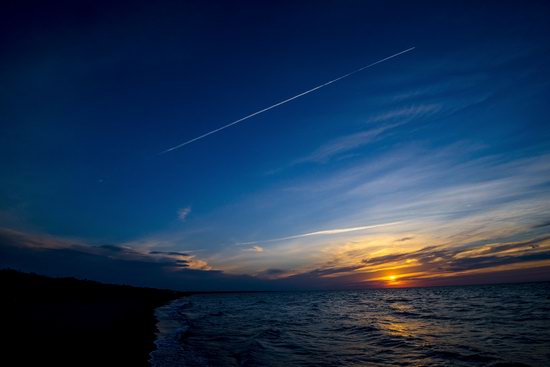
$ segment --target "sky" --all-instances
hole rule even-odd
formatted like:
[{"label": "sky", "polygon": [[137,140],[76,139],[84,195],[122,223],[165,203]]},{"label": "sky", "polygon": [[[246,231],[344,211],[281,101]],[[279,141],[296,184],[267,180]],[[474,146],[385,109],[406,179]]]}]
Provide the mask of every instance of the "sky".
[{"label": "sky", "polygon": [[[506,2],[400,1],[326,1],[145,1],[11,2],[0,18],[0,266],[58,276],[74,276],[110,282],[193,290],[330,289],[448,285],[550,280],[550,76],[549,5],[543,1]],[[179,148],[170,149],[373,63],[413,47],[415,48]]]}]

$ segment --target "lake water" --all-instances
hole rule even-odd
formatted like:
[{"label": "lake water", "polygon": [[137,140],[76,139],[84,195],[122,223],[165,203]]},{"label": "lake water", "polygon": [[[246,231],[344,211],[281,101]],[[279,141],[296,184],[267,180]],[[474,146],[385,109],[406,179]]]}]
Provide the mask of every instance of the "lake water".
[{"label": "lake water", "polygon": [[351,291],[203,294],[183,298],[157,310],[159,332],[156,350],[150,355],[153,366],[424,366],[550,366],[550,283],[532,283],[530,284],[395,289],[373,289]]}]

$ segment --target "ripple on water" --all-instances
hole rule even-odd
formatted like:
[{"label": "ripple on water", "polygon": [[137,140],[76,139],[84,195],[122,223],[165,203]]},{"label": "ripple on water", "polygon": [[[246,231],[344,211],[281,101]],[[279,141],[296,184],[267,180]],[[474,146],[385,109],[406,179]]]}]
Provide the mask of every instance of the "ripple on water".
[{"label": "ripple on water", "polygon": [[157,316],[163,325],[157,341],[158,350],[151,354],[153,365],[158,366],[387,366],[407,365],[428,366],[550,366],[549,283],[533,284],[354,291],[221,294],[195,295],[157,310]]}]

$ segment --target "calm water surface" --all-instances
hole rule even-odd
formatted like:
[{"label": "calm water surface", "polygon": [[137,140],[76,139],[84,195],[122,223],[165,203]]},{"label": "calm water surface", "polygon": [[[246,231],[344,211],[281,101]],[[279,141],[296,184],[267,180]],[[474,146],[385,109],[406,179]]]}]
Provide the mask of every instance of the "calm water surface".
[{"label": "calm water surface", "polygon": [[196,295],[178,300],[156,311],[159,322],[158,349],[150,355],[153,366],[426,366],[550,366],[550,283],[529,284],[346,291],[223,294]]}]

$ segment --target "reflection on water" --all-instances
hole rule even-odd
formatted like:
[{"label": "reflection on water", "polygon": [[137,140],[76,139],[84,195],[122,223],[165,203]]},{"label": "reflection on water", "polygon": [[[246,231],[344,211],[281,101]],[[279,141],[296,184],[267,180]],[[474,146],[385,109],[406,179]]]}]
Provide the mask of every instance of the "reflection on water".
[{"label": "reflection on water", "polygon": [[156,365],[206,366],[395,366],[401,365],[424,366],[505,366],[507,362],[517,365],[550,366],[550,283],[536,284],[349,291],[222,294],[196,295],[179,301],[163,312],[172,321],[177,320],[179,333],[175,338],[170,334],[160,335],[166,340],[153,355]]}]

